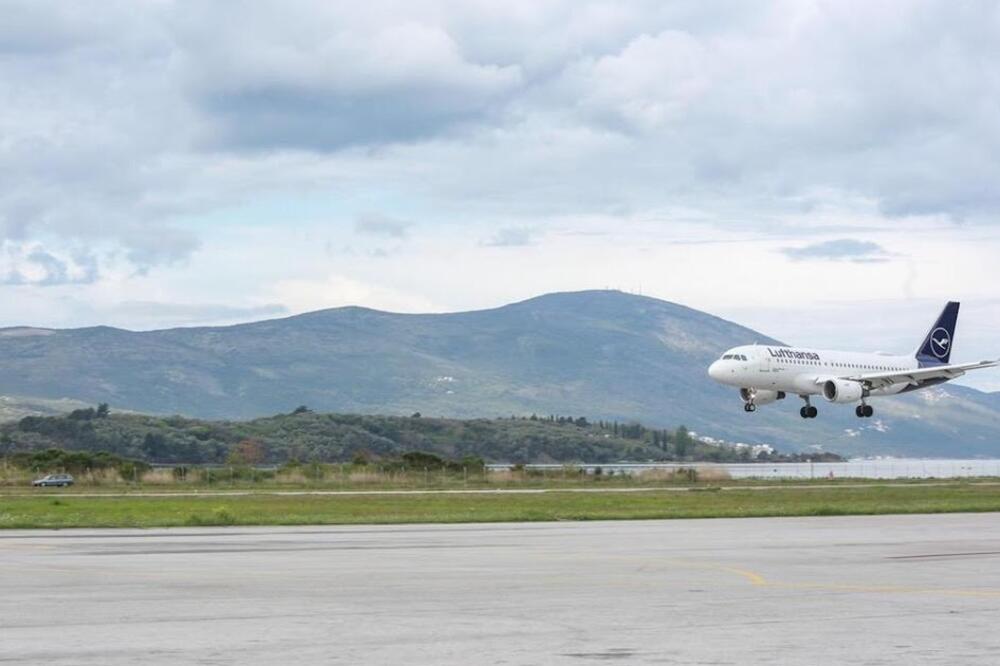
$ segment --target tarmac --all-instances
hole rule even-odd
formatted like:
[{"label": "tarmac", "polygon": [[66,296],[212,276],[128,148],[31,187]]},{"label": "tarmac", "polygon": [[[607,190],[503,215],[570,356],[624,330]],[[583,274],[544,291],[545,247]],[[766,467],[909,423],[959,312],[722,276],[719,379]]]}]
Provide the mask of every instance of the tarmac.
[{"label": "tarmac", "polygon": [[282,528],[196,528],[153,530],[2,531],[0,539],[0,663],[49,664],[582,664],[604,662],[646,664],[994,664],[1000,662],[1000,513],[902,516]]}]

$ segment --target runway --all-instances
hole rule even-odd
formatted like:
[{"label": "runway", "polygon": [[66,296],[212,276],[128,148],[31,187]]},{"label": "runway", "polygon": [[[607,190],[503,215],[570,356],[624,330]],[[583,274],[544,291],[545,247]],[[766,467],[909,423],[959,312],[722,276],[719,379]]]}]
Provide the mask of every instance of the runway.
[{"label": "runway", "polygon": [[1000,646],[1000,513],[901,516],[372,527],[31,531],[0,531],[0,662],[34,664],[582,664],[602,662],[656,664],[995,664]]}]

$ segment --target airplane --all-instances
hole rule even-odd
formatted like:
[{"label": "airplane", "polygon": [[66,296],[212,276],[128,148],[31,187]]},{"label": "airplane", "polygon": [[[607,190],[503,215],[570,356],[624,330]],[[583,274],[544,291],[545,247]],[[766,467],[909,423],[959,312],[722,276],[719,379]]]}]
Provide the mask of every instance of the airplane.
[{"label": "airplane", "polygon": [[859,418],[872,418],[875,409],[867,402],[870,397],[900,394],[940,384],[961,376],[967,371],[998,366],[1000,359],[958,364],[949,363],[960,303],[949,301],[913,355],[902,356],[879,353],[861,353],[810,349],[778,345],[745,345],[730,349],[708,367],[708,375],[718,382],[737,387],[746,412],[753,412],[760,406],[784,399],[788,393],[798,395],[805,403],[800,410],[800,416],[807,419],[817,417],[818,410],[811,402],[811,396],[821,396],[831,403],[842,404],[858,403],[854,411]]}]

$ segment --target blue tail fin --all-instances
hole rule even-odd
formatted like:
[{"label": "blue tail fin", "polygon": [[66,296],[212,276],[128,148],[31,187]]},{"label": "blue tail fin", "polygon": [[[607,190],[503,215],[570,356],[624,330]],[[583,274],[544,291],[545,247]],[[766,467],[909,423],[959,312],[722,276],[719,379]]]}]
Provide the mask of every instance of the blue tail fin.
[{"label": "blue tail fin", "polygon": [[939,317],[931,328],[917,352],[916,356],[921,365],[932,365],[947,364],[949,361],[954,339],[959,306],[959,302],[948,302]]}]

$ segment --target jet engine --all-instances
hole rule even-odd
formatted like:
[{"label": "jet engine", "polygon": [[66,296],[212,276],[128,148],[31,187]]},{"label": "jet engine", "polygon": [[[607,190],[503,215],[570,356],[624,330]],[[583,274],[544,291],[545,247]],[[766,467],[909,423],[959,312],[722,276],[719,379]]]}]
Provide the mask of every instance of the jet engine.
[{"label": "jet engine", "polygon": [[846,403],[857,402],[868,394],[859,382],[841,379],[830,379],[823,384],[823,394],[826,400],[836,403]]},{"label": "jet engine", "polygon": [[746,388],[741,388],[739,392],[742,400],[748,404],[752,402],[757,405],[762,405],[771,403],[786,398],[784,391],[763,390]]}]

